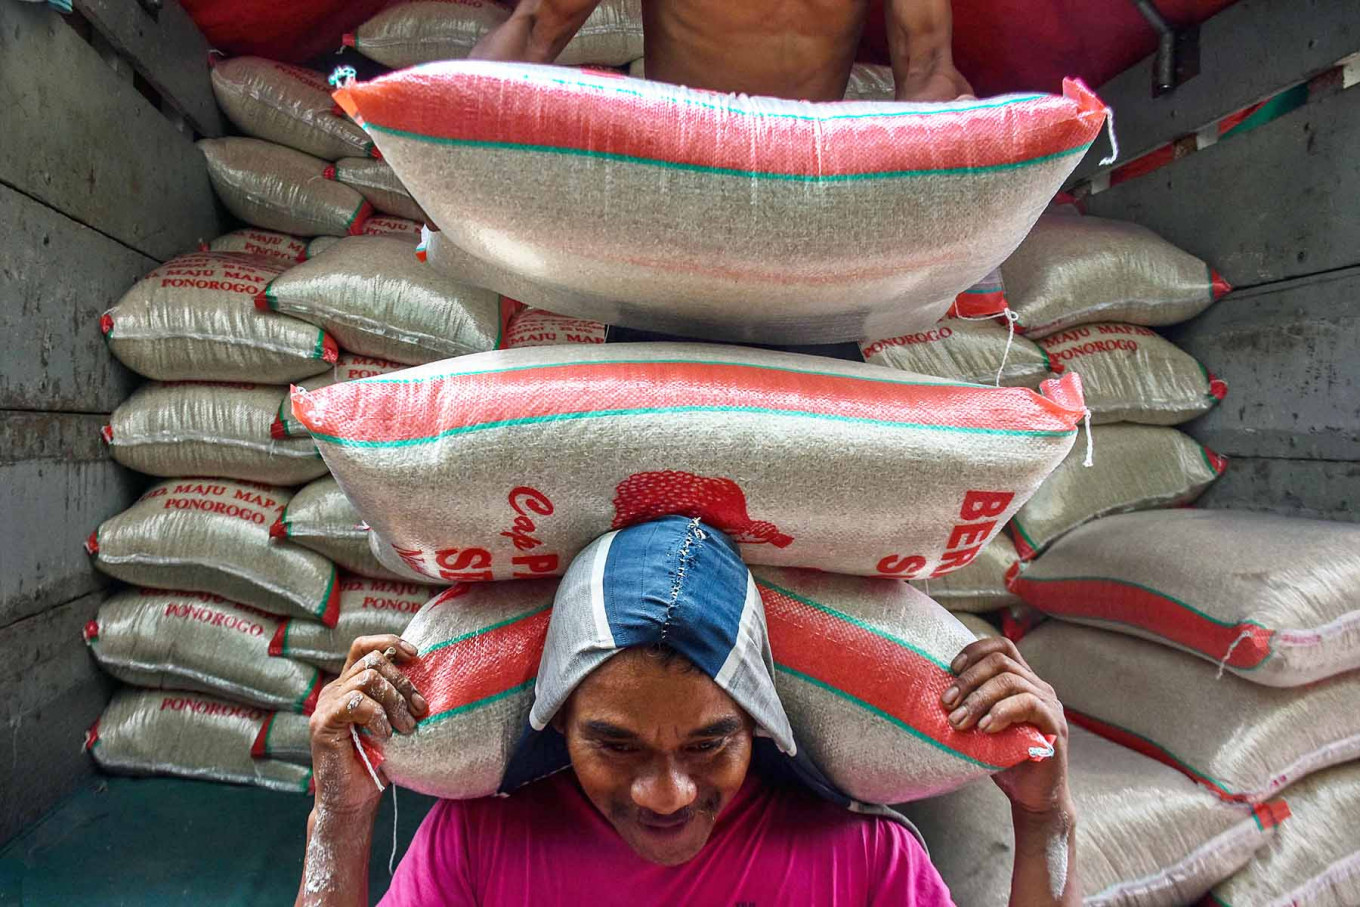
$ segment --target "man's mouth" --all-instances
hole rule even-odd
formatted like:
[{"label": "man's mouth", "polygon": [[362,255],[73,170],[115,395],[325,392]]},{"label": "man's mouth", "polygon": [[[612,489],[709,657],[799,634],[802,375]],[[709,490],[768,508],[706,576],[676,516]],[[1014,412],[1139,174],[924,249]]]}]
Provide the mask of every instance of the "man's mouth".
[{"label": "man's mouth", "polygon": [[636,822],[650,834],[657,836],[674,836],[687,827],[695,815],[692,809],[683,809],[674,813],[666,815],[655,814],[639,815]]}]

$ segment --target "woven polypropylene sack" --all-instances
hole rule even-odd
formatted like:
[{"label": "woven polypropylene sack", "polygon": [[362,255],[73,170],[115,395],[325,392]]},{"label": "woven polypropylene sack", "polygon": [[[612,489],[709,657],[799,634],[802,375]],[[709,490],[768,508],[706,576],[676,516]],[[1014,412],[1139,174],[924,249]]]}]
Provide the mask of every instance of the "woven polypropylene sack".
[{"label": "woven polypropylene sack", "polygon": [[364,131],[335,108],[326,76],[316,71],[247,55],[219,62],[211,68],[212,87],[219,105],[228,118],[245,134],[292,148],[325,160],[335,160],[343,157],[372,155],[374,146]]},{"label": "woven polypropylene sack", "polygon": [[311,714],[323,683],[316,667],[288,658],[271,658],[270,646],[283,622],[276,617],[211,594],[144,589],[121,591],[102,604],[95,619],[85,627],[84,638],[102,668],[123,682],[144,687],[203,691],[264,708]]},{"label": "woven polypropylene sack", "polygon": [[1192,503],[1227,468],[1226,460],[1188,436],[1172,428],[1121,423],[1102,427],[1097,433],[1099,455],[1086,467],[1080,454],[1070,453],[1008,524],[1020,557],[1032,559],[1062,535],[1096,518],[1117,513],[1173,507]]},{"label": "woven polypropylene sack", "polygon": [[273,538],[286,539],[322,555],[344,570],[379,579],[397,579],[399,574],[384,567],[370,549],[369,534],[358,512],[334,478],[325,475],[297,491],[271,527]]},{"label": "woven polypropylene sack", "polygon": [[1093,217],[1052,214],[1039,218],[1025,240],[1001,266],[1009,304],[1018,317],[1018,329],[1037,338],[1080,324],[1112,321],[1150,326],[1171,325],[1194,317],[1231,289],[1224,279],[1201,260],[1181,250],[1141,225]]},{"label": "woven polypropylene sack", "polygon": [[1009,590],[1006,580],[1007,573],[1019,559],[1015,546],[1007,535],[1003,533],[993,538],[967,566],[946,575],[926,580],[915,580],[912,584],[950,611],[957,612],[987,612],[996,611],[1021,602],[1019,596]]},{"label": "woven polypropylene sack", "polygon": [[895,78],[891,67],[883,65],[857,62],[851,68],[847,85],[843,98],[848,101],[895,101]]},{"label": "woven polypropylene sack", "polygon": [[985,318],[989,316],[1006,315],[1008,308],[1003,280],[999,268],[991,271],[975,284],[959,293],[948,311],[949,316],[964,318]]},{"label": "woven polypropylene sack", "polygon": [[938,104],[804,102],[708,92],[592,72],[522,64],[463,61],[430,64],[338,90],[336,98],[370,133],[397,174],[449,240],[479,258],[579,301],[570,309],[492,287],[527,304],[608,323],[697,336],[768,343],[822,343],[890,336],[930,326],[956,298],[1010,254],[1104,123],[1104,105],[1080,83],[1068,81],[1065,96],[1025,95]]},{"label": "woven polypropylene sack", "polygon": [[85,746],[100,767],[112,773],[142,775],[171,775],[196,779],[258,785],[273,790],[302,793],[311,791],[311,768],[274,757],[266,741],[273,733],[296,735],[297,731],[306,732],[306,717],[274,712],[187,691],[153,691],[124,688],[116,693],[86,737]]},{"label": "woven polypropylene sack", "polygon": [[518,306],[493,292],[454,281],[416,259],[409,244],[399,239],[386,237],[350,237],[270,282],[256,304],[324,327],[347,351],[409,364],[418,364],[497,348],[502,341],[505,323]]},{"label": "woven polypropylene sack", "polygon": [[436,586],[370,578],[346,574],[340,577],[340,596],[339,615],[335,628],[328,628],[312,621],[290,620],[280,622],[268,646],[269,654],[312,664],[336,675],[343,669],[353,640],[363,636],[392,634],[401,635],[416,613],[440,590]]},{"label": "woven polypropylene sack", "polygon": [[[1261,848],[1290,828],[1290,820],[1276,827],[1285,810],[1275,802],[1258,808],[1220,800],[1169,768],[1074,726],[1070,729],[1068,781],[1078,814],[1075,865],[1084,907],[1184,907],[1244,864]],[[1010,802],[992,782],[983,780],[944,796],[905,805],[903,811],[924,835],[933,861],[957,903],[969,907],[1008,907],[1015,850]]]},{"label": "woven polypropylene sack", "polygon": [[342,236],[360,233],[373,208],[357,190],[324,177],[326,161],[287,147],[252,138],[229,137],[217,139],[202,139],[197,144],[206,157],[209,176],[216,193],[232,214],[253,226],[303,237],[322,235]]},{"label": "woven polypropylene sack", "polygon": [[306,259],[306,242],[300,238],[277,232],[252,228],[243,228],[221,235],[207,244],[206,251],[246,254],[269,259],[286,267]]},{"label": "woven polypropylene sack", "polygon": [[527,723],[557,582],[542,580],[513,583],[455,585],[426,604],[404,630],[403,638],[419,648],[419,658],[402,669],[429,704],[429,711],[412,735],[395,735],[384,741],[361,738],[369,759],[394,783],[429,795],[456,800],[490,796],[498,791],[508,761]]},{"label": "woven polypropylene sack", "polygon": [[288,388],[264,385],[191,382],[159,383],[151,381],[137,390],[115,410],[102,433],[115,461],[139,472],[160,477],[193,476],[217,476],[275,485],[294,485],[324,476],[327,469],[310,437],[276,439],[271,436],[271,427],[282,400],[288,397]]},{"label": "woven polypropylene sack", "polygon": [[[465,59],[479,40],[510,17],[511,7],[488,0],[420,0],[390,7],[367,21],[352,35],[345,35],[344,43],[377,62],[399,69],[433,61]],[[594,64],[621,67],[643,56],[643,32],[641,0],[605,0],[597,5],[554,61],[560,65]]]},{"label": "woven polypropylene sack", "polygon": [[1126,635],[1060,621],[1048,621],[1029,632],[1019,643],[1020,651],[1038,675],[1054,687],[1070,720],[1182,771],[1225,799],[1261,802],[1314,771],[1360,758],[1360,672],[1352,672],[1305,686],[1286,689],[1267,687],[1226,673],[1220,676],[1214,665],[1164,645]]},{"label": "woven polypropylene sack", "polygon": [[911,372],[982,384],[999,384],[1036,388],[1050,375],[1049,358],[1040,347],[1022,337],[1014,336],[1005,328],[991,321],[973,321],[957,318],[945,318],[928,330],[878,340],[862,342],[860,348],[866,362]]},{"label": "woven polypropylene sack", "polygon": [[392,170],[384,161],[367,158],[343,158],[325,171],[325,175],[358,190],[373,206],[375,210],[416,222],[422,222],[427,218]]},{"label": "woven polypropylene sack", "polygon": [[[335,383],[386,374],[406,368],[405,364],[384,359],[342,352],[329,370],[298,382],[299,386],[308,390],[317,390]],[[271,436],[275,438],[296,438],[309,437],[306,428],[292,416],[291,399],[285,398],[280,405],[270,429]]]},{"label": "woven polypropylene sack", "polygon": [[526,307],[511,317],[506,329],[503,346],[508,349],[526,347],[605,343],[608,335],[608,326],[599,322],[559,315],[548,311]]},{"label": "woven polypropylene sack", "polygon": [[708,344],[637,343],[563,346],[494,351],[294,395],[294,414],[308,428],[342,487],[395,559],[422,575],[445,582],[560,575],[574,555],[603,532],[673,513],[700,518],[733,537],[747,562],[908,579],[947,573],[966,565],[1064,456],[1074,441],[1082,411],[1079,382],[1071,378],[1045,386],[1045,392],[955,384],[860,363]]},{"label": "woven polypropylene sack", "polygon": [[1193,357],[1148,328],[1128,324],[1098,323],[1075,327],[1038,340],[1056,371],[1081,373],[1087,403],[1094,423],[1129,422],[1158,425],[1177,425],[1211,410],[1227,393],[1227,385],[1210,373]]},{"label": "woven polypropylene sack", "polygon": [[333,627],[338,615],[339,594],[335,566],[322,556],[287,542],[270,544],[270,528],[292,496],[288,489],[217,479],[172,479],[154,485],[130,508],[102,523],[85,545],[102,572],[139,587],[211,592],[274,614],[320,620]]},{"label": "woven polypropylene sack", "polygon": [[1266,847],[1242,870],[1214,888],[1210,904],[1220,907],[1284,907],[1349,907],[1360,903],[1360,762],[1321,771],[1289,788],[1286,794],[1292,815]]},{"label": "woven polypropylene sack", "polygon": [[[401,238],[414,245],[419,245],[423,228],[421,223],[401,217],[379,214],[368,217],[365,221],[360,235],[371,236],[381,236]],[[336,236],[318,236],[308,242],[306,249],[306,259],[312,259],[336,245],[341,239]]]},{"label": "woven polypropylene sack", "polygon": [[1072,531],[1012,580],[1012,588],[1028,602],[1052,615],[1143,636],[1184,649],[1258,684],[1292,687],[1360,668],[1360,525],[1233,511],[1179,510],[1110,516]]},{"label": "woven polypropylene sack", "polygon": [[989,622],[976,614],[958,612],[951,614],[978,639],[982,639],[994,637],[1001,635],[997,629]]},{"label": "woven polypropylene sack", "polygon": [[995,734],[954,729],[939,698],[956,679],[948,664],[977,637],[944,609],[908,584],[893,580],[839,576],[811,571],[756,568],[753,572],[763,602],[775,668],[776,688],[798,743],[838,789],[860,802],[890,804],[932,796],[1033,758],[1042,760],[1053,753],[1048,741],[1031,725],[1019,725]]},{"label": "woven polypropylene sack", "polygon": [[256,256],[219,252],[199,252],[177,257],[150,272],[101,317],[100,326],[111,352],[128,368],[156,380],[245,380],[264,383],[286,383],[323,372],[338,356],[336,344],[323,330],[296,319],[257,312],[253,299],[283,268]]}]

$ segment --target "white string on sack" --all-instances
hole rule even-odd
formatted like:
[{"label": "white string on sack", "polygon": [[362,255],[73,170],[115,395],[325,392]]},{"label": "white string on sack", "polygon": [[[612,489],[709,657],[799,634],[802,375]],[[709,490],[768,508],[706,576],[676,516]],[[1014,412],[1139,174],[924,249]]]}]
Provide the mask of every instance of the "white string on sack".
[{"label": "white string on sack", "polygon": [[389,859],[389,877],[393,876],[398,845],[398,816],[397,785],[392,783],[391,788],[393,792],[393,826],[392,847]]},{"label": "white string on sack", "polygon": [[1091,428],[1091,413],[1088,407],[1084,412],[1083,419],[1086,436],[1086,450],[1085,457],[1083,461],[1083,467],[1088,468],[1093,467],[1093,440]]},{"label": "white string on sack", "polygon": [[368,771],[379,792],[383,792],[385,789],[365,751],[360,742],[357,730],[355,725],[351,724],[350,731],[354,746]]},{"label": "white string on sack", "polygon": [[1112,108],[1106,107],[1105,111],[1107,119],[1106,124],[1111,147],[1111,151],[1109,155],[1099,161],[1099,165],[1103,166],[1113,164],[1117,159],[1119,155],[1118,145],[1115,131],[1114,112]]},{"label": "white string on sack", "polygon": [[1228,648],[1223,658],[1219,661],[1216,675],[1216,679],[1221,679],[1233,652],[1242,642],[1252,637],[1253,633],[1252,629],[1244,629]]},{"label": "white string on sack", "polygon": [[995,386],[1000,387],[1000,382],[1013,345],[1016,330],[1015,326],[1019,316],[1014,310],[1007,308],[1003,314],[1007,322],[1008,335],[1002,358],[995,379]]}]

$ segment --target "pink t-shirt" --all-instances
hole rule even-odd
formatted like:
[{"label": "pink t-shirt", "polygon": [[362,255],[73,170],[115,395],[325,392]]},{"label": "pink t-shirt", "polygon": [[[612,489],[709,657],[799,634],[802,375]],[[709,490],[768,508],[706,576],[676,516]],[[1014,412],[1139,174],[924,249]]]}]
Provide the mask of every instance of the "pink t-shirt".
[{"label": "pink t-shirt", "polygon": [[381,906],[390,907],[429,907],[433,905],[484,905],[488,907],[549,907],[553,905],[731,905],[735,907],[884,904],[899,907],[953,907],[948,890],[917,840],[905,828],[889,820],[853,814],[802,791],[770,787],[751,775],[718,820],[707,844],[695,858],[677,867],[662,867],[640,859],[584,795],[569,769],[521,789],[509,798],[438,802],[430,811],[401,862]]}]

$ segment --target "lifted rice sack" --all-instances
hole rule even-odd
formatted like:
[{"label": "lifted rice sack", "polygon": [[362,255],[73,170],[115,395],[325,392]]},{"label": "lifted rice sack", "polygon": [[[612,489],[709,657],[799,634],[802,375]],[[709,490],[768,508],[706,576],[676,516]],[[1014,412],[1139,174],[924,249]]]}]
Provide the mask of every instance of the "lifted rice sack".
[{"label": "lifted rice sack", "polygon": [[238,253],[267,258],[286,267],[306,259],[306,242],[296,237],[281,233],[253,228],[243,228],[218,237],[206,245],[205,251]]},{"label": "lifted rice sack", "polygon": [[1067,81],[1064,96],[1026,95],[937,104],[813,103],[710,92],[559,67],[466,61],[434,63],[340,89],[335,98],[368,130],[397,174],[451,243],[494,266],[580,303],[571,309],[494,284],[489,287],[535,307],[608,323],[715,339],[767,343],[826,343],[896,335],[929,328],[959,294],[1010,255],[1105,122],[1105,106],[1079,82]]},{"label": "lifted rice sack", "polygon": [[859,344],[864,361],[910,372],[981,384],[1012,386],[1036,388],[1050,376],[1049,358],[1038,345],[1019,336],[1012,337],[1006,328],[990,321],[973,321],[947,317],[928,330]]},{"label": "lifted rice sack", "polygon": [[284,269],[280,264],[253,256],[220,252],[197,252],[173,258],[138,281],[100,320],[100,328],[114,357],[142,376],[165,381],[188,380],[244,381],[284,384],[325,371],[339,354],[334,341],[323,331],[300,320],[258,312],[253,299]]},{"label": "lifted rice sack", "polygon": [[1205,414],[1227,395],[1227,386],[1192,357],[1150,329],[1126,324],[1102,323],[1077,327],[1041,339],[1038,343],[1046,352],[1056,372],[1074,371],[1082,376],[1084,390],[1094,423],[1129,422],[1157,425],[1176,425]]},{"label": "lifted rice sack", "polygon": [[572,557],[603,532],[670,514],[700,518],[733,537],[747,562],[908,579],[942,575],[968,564],[1072,447],[1083,412],[1078,378],[1048,383],[1043,392],[955,384],[863,364],[802,355],[705,344],[642,343],[530,348],[467,356],[385,376],[294,393],[294,414],[311,432],[329,466],[380,541],[381,560],[446,583],[560,575]]},{"label": "lifted rice sack", "polygon": [[[170,775],[197,779],[254,785],[284,792],[310,793],[313,785],[310,765],[295,764],[291,757],[307,739],[307,720],[304,716],[273,712],[186,691],[149,691],[124,688],[117,691],[103,713],[87,733],[84,748],[101,768],[111,773],[139,775]],[[278,749],[280,743],[289,756],[289,762]]]},{"label": "lifted rice sack", "polygon": [[[344,44],[395,70],[433,61],[465,59],[479,40],[510,17],[512,7],[488,0],[419,0],[390,7],[367,21],[354,34],[344,36]],[[603,0],[591,13],[554,61],[557,65],[588,65],[623,66],[643,56],[643,30],[641,0]]]},{"label": "lifted rice sack", "polygon": [[[1289,810],[1280,800],[1258,807],[1222,801],[1171,769],[1073,726],[1069,738],[1069,785],[1081,820],[1077,823],[1076,860],[1084,907],[1180,907],[1193,901],[1290,830],[1294,819],[1278,826]],[[934,863],[958,904],[970,907],[1008,907],[1014,854],[1013,826],[1009,801],[990,781],[978,781],[951,794],[906,805],[902,810],[925,836]]]},{"label": "lifted rice sack", "polygon": [[441,590],[434,586],[369,578],[343,574],[340,578],[340,600],[338,621],[333,629],[311,621],[289,619],[279,623],[268,645],[268,654],[312,664],[332,674],[339,674],[343,668],[354,640],[363,636],[392,634],[402,635],[417,612]]},{"label": "lifted rice sack", "polygon": [[1099,429],[1099,454],[1087,468],[1080,456],[1068,455],[1008,524],[1019,555],[1026,560],[1034,558],[1064,534],[1099,517],[1117,513],[1182,506],[1194,502],[1227,468],[1226,460],[1188,436],[1172,428],[1119,423]]},{"label": "lifted rice sack", "polygon": [[258,57],[246,56],[217,62],[211,66],[211,80],[214,94],[225,115],[247,135],[279,144],[325,160],[373,154],[375,150],[365,131],[335,109],[326,76],[319,72]]},{"label": "lifted rice sack", "polygon": [[503,346],[507,349],[527,347],[604,343],[607,339],[609,327],[599,322],[559,315],[548,311],[525,307],[512,316],[507,326]]},{"label": "lifted rice sack", "polygon": [[87,540],[86,547],[100,571],[135,586],[212,593],[282,616],[298,616],[334,626],[338,615],[339,594],[335,566],[320,555],[289,543],[270,544],[269,528],[292,496],[288,489],[224,480],[192,478],[167,480],[155,485],[127,510],[105,521]]},{"label": "lifted rice sack", "polygon": [[193,476],[217,476],[275,485],[294,485],[326,475],[326,466],[310,437],[276,439],[271,437],[271,426],[282,401],[289,396],[287,387],[197,382],[155,383],[144,384],[117,408],[101,433],[115,461],[139,472],[160,477]]},{"label": "lifted rice sack", "polygon": [[1220,676],[1213,665],[1170,647],[1125,635],[1059,621],[1048,621],[1028,633],[1018,647],[1037,674],[1055,687],[1070,721],[1182,771],[1225,800],[1260,803],[1315,771],[1360,758],[1360,673],[1352,672],[1295,689],[1270,688],[1227,674]]},{"label": "lifted rice sack", "polygon": [[201,139],[197,144],[206,157],[209,176],[216,193],[233,215],[253,226],[303,237],[322,235],[342,236],[360,233],[373,208],[354,188],[324,178],[326,161],[293,149],[257,139],[229,137],[217,139]]},{"label": "lifted rice sack", "polygon": [[350,237],[271,282],[257,299],[257,305],[324,327],[347,351],[414,365],[497,348],[502,341],[505,324],[518,305],[502,299],[494,292],[456,282],[418,261],[406,241],[384,237]]},{"label": "lifted rice sack", "polygon": [[[307,390],[317,390],[335,383],[386,374],[404,369],[407,365],[379,358],[346,353],[340,353],[332,368],[327,371],[298,382],[299,386]],[[292,416],[291,400],[285,395],[270,427],[271,437],[278,439],[310,437],[306,428]]]},{"label": "lifted rice sack", "polygon": [[1001,266],[1010,307],[1018,316],[1017,328],[1031,337],[1042,337],[1073,326],[1096,322],[1117,322],[1149,326],[1171,325],[1193,318],[1232,289],[1227,282],[1200,259],[1173,246],[1147,228],[1131,223],[1082,215],[1050,214],[1040,217],[1022,243]]},{"label": "lifted rice sack", "polygon": [[84,631],[84,638],[102,668],[118,679],[134,686],[202,691],[265,708],[311,714],[323,683],[317,667],[287,658],[271,658],[271,644],[283,623],[276,617],[211,594],[144,589],[123,591],[106,600]]},{"label": "lifted rice sack", "polygon": [[1263,851],[1242,870],[1214,888],[1205,907],[1273,907],[1280,904],[1301,907],[1345,907],[1360,903],[1360,762],[1318,772],[1288,789],[1287,796],[1292,816]]},{"label": "lifted rice sack", "polygon": [[280,513],[270,530],[271,537],[290,541],[322,555],[347,571],[380,579],[395,579],[400,575],[382,566],[370,549],[369,533],[358,512],[333,477],[324,476],[298,490]]},{"label": "lifted rice sack", "polygon": [[425,222],[426,215],[412,198],[390,167],[383,161],[370,158],[343,158],[323,172],[327,179],[334,179],[357,190],[371,203],[375,210],[416,222]]},{"label": "lifted rice sack", "polygon": [[1008,588],[1006,579],[1008,571],[1020,560],[1016,548],[1004,532],[994,537],[974,558],[967,566],[945,575],[925,580],[914,580],[912,585],[952,612],[974,612],[979,613],[995,611],[1020,603],[1022,599]]},{"label": "lifted rice sack", "polygon": [[1232,511],[1182,509],[1107,517],[1073,531],[1012,580],[1012,587],[1025,601],[1051,615],[1143,637],[1181,648],[1255,683],[1273,686],[1298,686],[1360,668],[1360,525]]},{"label": "lifted rice sack", "polygon": [[1019,725],[993,735],[974,730],[959,732],[952,727],[939,698],[955,679],[948,663],[977,637],[944,609],[907,584],[898,581],[839,576],[809,571],[756,568],[753,572],[763,602],[775,666],[776,688],[798,743],[839,790],[864,803],[893,804],[933,796],[1030,759],[1052,756],[1052,743],[1030,725]]}]

